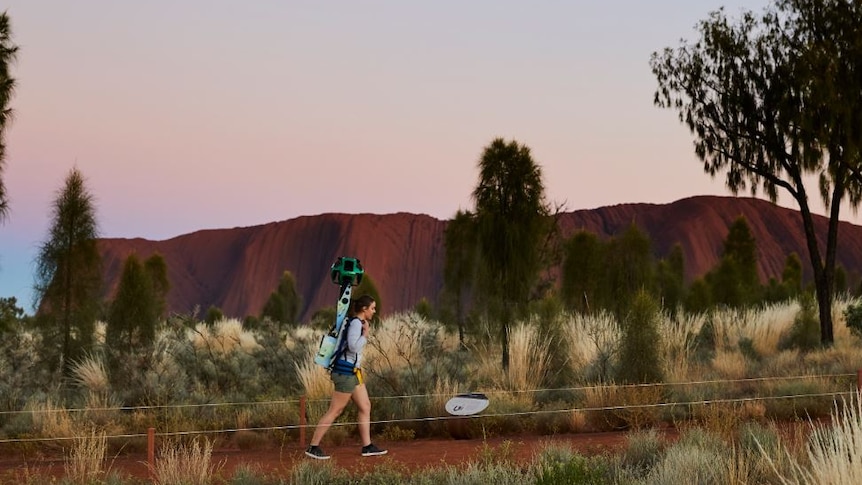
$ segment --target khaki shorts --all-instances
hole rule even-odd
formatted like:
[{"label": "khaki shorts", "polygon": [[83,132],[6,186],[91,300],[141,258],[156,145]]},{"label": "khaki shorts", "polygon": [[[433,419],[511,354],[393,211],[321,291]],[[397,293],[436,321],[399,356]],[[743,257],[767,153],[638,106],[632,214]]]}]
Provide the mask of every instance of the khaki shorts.
[{"label": "khaki shorts", "polygon": [[359,384],[359,379],[355,374],[347,375],[332,373],[331,375],[331,379],[335,386],[335,391],[343,393],[352,393],[357,385]]}]

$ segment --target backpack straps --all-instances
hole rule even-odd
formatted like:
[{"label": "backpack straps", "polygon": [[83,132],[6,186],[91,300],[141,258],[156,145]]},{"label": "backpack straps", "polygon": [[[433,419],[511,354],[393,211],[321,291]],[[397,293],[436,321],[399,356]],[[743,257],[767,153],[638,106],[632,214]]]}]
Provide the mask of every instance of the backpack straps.
[{"label": "backpack straps", "polygon": [[345,324],[345,327],[342,331],[341,337],[338,348],[332,358],[329,368],[330,372],[332,370],[335,363],[344,356],[348,348],[347,341],[348,334],[352,321],[358,319],[355,317],[350,317]]}]

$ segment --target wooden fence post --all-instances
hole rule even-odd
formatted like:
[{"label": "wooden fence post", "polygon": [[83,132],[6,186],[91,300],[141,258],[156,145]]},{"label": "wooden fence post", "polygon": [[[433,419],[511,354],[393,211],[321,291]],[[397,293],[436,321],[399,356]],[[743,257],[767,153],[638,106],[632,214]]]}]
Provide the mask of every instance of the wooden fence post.
[{"label": "wooden fence post", "polygon": [[149,470],[150,479],[154,479],[155,467],[155,461],[154,457],[155,453],[155,430],[153,427],[149,427],[147,431],[147,442],[148,440],[147,450]]}]

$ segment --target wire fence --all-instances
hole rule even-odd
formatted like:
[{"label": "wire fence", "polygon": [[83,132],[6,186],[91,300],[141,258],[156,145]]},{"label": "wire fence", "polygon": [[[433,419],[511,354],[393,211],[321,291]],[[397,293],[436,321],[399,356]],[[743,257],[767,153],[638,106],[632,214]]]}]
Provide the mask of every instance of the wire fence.
[{"label": "wire fence", "polygon": [[[850,398],[857,395],[862,375],[862,371],[856,373],[804,375],[800,376],[743,378],[664,383],[583,386],[509,391],[505,390],[478,391],[486,395],[558,392],[583,392],[607,389],[663,388],[674,387],[692,387],[710,385],[755,384],[777,381],[798,381],[835,380],[854,378],[851,389],[822,392],[806,392],[790,394],[735,397],[721,397],[710,399],[599,406],[574,406],[561,409],[551,409],[479,414],[466,416],[452,416],[448,415],[400,418],[371,421],[373,425],[443,422],[453,420],[479,420],[493,418],[520,417],[581,412],[594,412],[703,406],[723,404],[737,404],[751,402],[828,398],[832,400]],[[328,402],[328,399],[307,400],[303,397],[296,399],[260,401],[144,406],[128,406],[93,408],[64,408],[8,411],[0,412],[0,416],[55,413],[107,412],[139,412],[163,410],[297,405],[301,407],[300,414],[304,413],[306,403]],[[129,439],[155,436],[164,437],[229,434],[245,431],[254,432],[301,430],[315,427],[315,424],[296,423],[280,426],[258,427],[242,427],[202,430],[189,430],[105,435],[106,439]],[[58,437],[0,438],[0,444],[58,442],[87,439],[87,436],[64,436]],[[454,396],[450,394],[406,394],[393,396],[371,397],[372,401],[392,400],[429,399]],[[332,423],[332,427],[355,426],[358,422],[340,422]]]}]

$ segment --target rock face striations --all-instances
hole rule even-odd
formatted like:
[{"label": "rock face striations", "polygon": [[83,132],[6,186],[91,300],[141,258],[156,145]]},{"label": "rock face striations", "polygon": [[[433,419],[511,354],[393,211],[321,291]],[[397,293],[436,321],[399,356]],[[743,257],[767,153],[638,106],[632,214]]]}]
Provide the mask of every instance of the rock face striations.
[{"label": "rock face striations", "polygon": [[[423,215],[400,213],[385,215],[365,214],[321,214],[250,227],[204,230],[161,241],[138,239],[101,239],[99,243],[104,265],[105,297],[113,297],[125,257],[135,251],[142,260],[157,252],[166,260],[171,287],[168,298],[169,311],[188,312],[197,306],[203,312],[212,304],[229,316],[258,315],[284,270],[292,272],[305,305],[300,318],[306,322],[317,309],[335,305],[339,288],[329,281],[328,269],[338,256],[358,257],[378,288],[385,313],[410,309],[423,297],[434,302],[442,289],[446,221]],[[758,245],[759,273],[764,282],[771,277],[780,278],[786,257],[794,251],[802,258],[805,279],[810,281],[811,272],[800,213],[753,198],[697,196],[666,204],[624,204],[560,214],[559,222],[564,238],[584,229],[604,238],[619,234],[633,223],[650,237],[655,255],[663,258],[677,242],[683,247],[687,280],[706,274],[720,258],[729,226],[738,216],[745,216]],[[862,271],[862,227],[842,222],[839,232],[838,261],[853,281]],[[818,236],[824,241],[828,220],[817,215]]]}]

